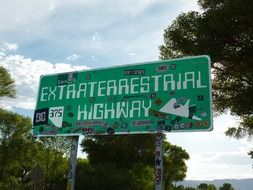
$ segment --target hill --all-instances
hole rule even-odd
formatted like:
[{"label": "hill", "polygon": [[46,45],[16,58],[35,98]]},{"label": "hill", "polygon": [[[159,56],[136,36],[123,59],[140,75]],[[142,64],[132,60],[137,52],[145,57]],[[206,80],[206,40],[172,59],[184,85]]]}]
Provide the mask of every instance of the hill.
[{"label": "hill", "polygon": [[253,178],[249,178],[251,179],[223,179],[206,181],[196,180],[186,180],[182,182],[177,183],[177,185],[184,185],[185,187],[189,186],[190,187],[196,187],[200,184],[202,183],[213,184],[215,185],[217,189],[225,183],[230,183],[235,189],[236,190],[253,190]]}]

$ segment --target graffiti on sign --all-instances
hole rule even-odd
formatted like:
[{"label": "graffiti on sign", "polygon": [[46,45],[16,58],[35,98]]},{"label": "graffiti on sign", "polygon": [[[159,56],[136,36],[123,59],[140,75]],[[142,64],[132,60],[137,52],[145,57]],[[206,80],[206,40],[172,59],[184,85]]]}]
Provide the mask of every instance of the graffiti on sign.
[{"label": "graffiti on sign", "polygon": [[[210,73],[210,61],[208,57],[204,56],[199,56],[186,59],[181,59],[169,60],[133,65],[122,66],[97,70],[91,70],[51,75],[46,75],[41,77],[33,123],[33,135],[73,135],[84,134],[88,135],[105,134],[147,133],[159,130],[168,131],[206,131],[212,129]],[[163,120],[163,125],[161,126],[161,120]]]}]

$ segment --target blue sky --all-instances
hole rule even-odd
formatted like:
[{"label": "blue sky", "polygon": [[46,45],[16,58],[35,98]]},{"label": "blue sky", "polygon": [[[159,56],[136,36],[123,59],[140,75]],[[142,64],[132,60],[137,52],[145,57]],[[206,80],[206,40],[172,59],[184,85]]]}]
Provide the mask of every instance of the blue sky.
[{"label": "blue sky", "polygon": [[[44,74],[77,70],[151,61],[159,58],[159,47],[162,43],[164,30],[178,14],[192,10],[199,10],[195,0],[143,0],[139,1],[129,0],[121,1],[109,0],[105,1],[99,0],[90,1],[86,0],[46,0],[42,1],[36,0],[0,0],[0,64],[9,70],[16,82],[17,98],[13,99],[4,98],[0,100],[0,106],[31,117],[34,108],[39,80],[39,76]],[[167,134],[167,139],[171,142],[184,148],[190,155],[191,159],[187,162],[188,166],[187,179],[253,178],[252,161],[247,154],[253,142],[246,139],[236,140],[225,136],[224,132],[228,126],[236,125],[238,119],[227,114],[214,119],[214,131],[201,133],[175,133]]]}]

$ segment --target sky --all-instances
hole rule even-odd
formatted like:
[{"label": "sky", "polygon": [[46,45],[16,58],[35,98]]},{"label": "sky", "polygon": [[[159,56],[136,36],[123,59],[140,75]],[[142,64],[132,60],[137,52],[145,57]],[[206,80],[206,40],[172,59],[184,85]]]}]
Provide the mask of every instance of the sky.
[{"label": "sky", "polygon": [[[159,59],[159,47],[163,42],[163,32],[179,14],[193,10],[200,11],[196,0],[143,0],[139,1],[131,0],[108,0],[104,1],[100,0],[46,0],[42,1],[36,0],[0,0],[0,65],[7,69],[16,83],[17,99],[1,98],[0,106],[24,115],[32,117],[35,105],[39,80],[41,75],[79,70],[153,61]],[[239,120],[228,113],[214,118],[214,130],[210,132],[193,132],[167,133],[165,138],[173,144],[183,147],[190,154],[190,159],[187,163],[188,170],[186,179],[204,180],[219,179],[232,179],[253,178],[253,161],[247,154],[252,146],[252,140],[246,139],[237,140],[224,135],[227,128],[238,124]],[[79,150],[78,157],[86,156]]]}]

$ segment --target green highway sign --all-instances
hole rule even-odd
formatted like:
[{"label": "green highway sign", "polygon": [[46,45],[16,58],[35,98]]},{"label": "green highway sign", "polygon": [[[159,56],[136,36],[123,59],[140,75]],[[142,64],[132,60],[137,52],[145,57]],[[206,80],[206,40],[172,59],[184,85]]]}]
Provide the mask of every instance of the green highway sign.
[{"label": "green highway sign", "polygon": [[80,71],[41,76],[33,122],[33,135],[37,136],[72,135],[78,135],[82,134],[89,135],[119,134],[138,133],[153,133],[159,131],[208,131],[212,129],[212,107],[210,69],[210,60],[208,56],[198,56],[187,58],[159,61],[106,68]]}]

